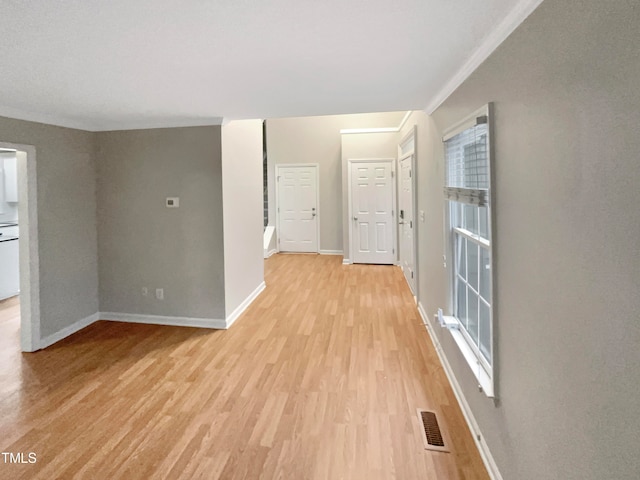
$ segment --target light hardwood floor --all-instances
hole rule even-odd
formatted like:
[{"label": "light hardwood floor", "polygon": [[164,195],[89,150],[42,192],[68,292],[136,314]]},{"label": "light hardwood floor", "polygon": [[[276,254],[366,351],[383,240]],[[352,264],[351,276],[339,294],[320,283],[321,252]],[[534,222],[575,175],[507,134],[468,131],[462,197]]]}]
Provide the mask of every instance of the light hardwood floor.
[{"label": "light hardwood floor", "polygon": [[[36,464],[6,465],[0,457],[0,479],[150,479],[378,479],[485,480],[489,478],[403,278],[398,268],[386,266],[341,266],[341,256],[275,255],[265,262],[267,288],[228,332],[100,321],[43,351],[30,354],[19,353],[19,309],[16,300],[0,303],[0,448],[2,452],[36,452]],[[415,409],[434,409],[449,432],[452,453],[424,451]]]}]

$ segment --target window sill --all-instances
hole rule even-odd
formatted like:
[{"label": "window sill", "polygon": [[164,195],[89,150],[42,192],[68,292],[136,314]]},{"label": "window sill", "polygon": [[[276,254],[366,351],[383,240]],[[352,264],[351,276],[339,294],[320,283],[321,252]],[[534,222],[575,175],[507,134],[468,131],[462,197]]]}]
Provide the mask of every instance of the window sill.
[{"label": "window sill", "polygon": [[487,373],[483,367],[479,363],[476,355],[469,345],[462,333],[456,328],[449,328],[450,333],[471,369],[473,373],[478,381],[479,387],[486,396],[490,398],[494,398],[494,387],[492,378]]}]

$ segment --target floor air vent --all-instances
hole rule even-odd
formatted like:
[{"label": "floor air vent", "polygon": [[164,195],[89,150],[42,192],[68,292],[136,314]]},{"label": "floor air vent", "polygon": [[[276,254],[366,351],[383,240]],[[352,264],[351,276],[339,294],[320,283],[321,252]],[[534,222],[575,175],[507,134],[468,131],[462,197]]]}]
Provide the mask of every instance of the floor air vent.
[{"label": "floor air vent", "polygon": [[445,452],[449,452],[449,450],[445,443],[445,439],[440,428],[435,412],[426,410],[422,410],[418,409],[418,416],[422,429],[424,445],[425,449]]}]

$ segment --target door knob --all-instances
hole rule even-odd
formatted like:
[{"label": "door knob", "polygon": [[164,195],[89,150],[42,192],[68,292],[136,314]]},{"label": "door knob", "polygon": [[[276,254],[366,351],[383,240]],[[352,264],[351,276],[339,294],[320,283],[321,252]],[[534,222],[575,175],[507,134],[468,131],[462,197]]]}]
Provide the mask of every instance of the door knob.
[{"label": "door knob", "polygon": [[353,219],[355,221],[359,220],[357,219],[359,218],[354,216]]}]

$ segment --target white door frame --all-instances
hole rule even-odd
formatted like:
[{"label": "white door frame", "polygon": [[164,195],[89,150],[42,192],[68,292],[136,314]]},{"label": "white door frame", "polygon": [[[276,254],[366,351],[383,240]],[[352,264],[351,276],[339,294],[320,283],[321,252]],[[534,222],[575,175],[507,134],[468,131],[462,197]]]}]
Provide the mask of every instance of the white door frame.
[{"label": "white door frame", "polygon": [[398,261],[397,240],[398,235],[396,210],[397,194],[397,186],[394,180],[396,176],[396,158],[357,158],[355,159],[348,159],[347,164],[348,199],[349,249],[350,247],[348,264],[354,264],[353,259],[355,250],[354,247],[353,222],[352,189],[352,165],[359,163],[390,163],[391,167],[392,177],[391,185],[393,190],[392,195],[392,220],[395,225],[395,231],[393,237],[393,249],[395,257],[394,262],[396,265]]},{"label": "white door frame", "polygon": [[280,216],[279,193],[279,188],[280,168],[303,167],[312,167],[316,169],[316,246],[317,244],[316,253],[318,253],[320,249],[320,220],[321,222],[319,195],[319,175],[320,171],[319,167],[319,163],[293,163],[289,164],[275,164],[276,184],[276,188],[275,192],[276,200],[276,251],[280,253],[280,244],[279,240],[280,236]]},{"label": "white door frame", "polygon": [[[416,155],[417,151],[416,146],[417,138],[416,125],[400,141],[398,147],[398,172],[401,168],[401,161],[411,155],[411,173],[412,171],[411,183],[412,193],[411,198],[414,224],[413,233],[413,260],[412,258],[415,273],[414,280],[415,291],[413,292],[415,300],[417,300],[419,290],[418,259],[418,235],[419,213],[417,210],[417,183],[416,160]],[[413,149],[402,154],[402,145],[406,144],[413,137]],[[401,180],[400,175],[397,175],[398,189],[400,188],[399,183]],[[400,264],[400,253],[398,248],[398,264]],[[400,230],[398,227],[398,235]]]},{"label": "white door frame", "polygon": [[40,331],[41,327],[40,308],[39,244],[38,239],[38,229],[36,163],[36,150],[34,146],[4,142],[0,142],[0,148],[16,149],[17,153],[19,193],[18,213],[19,217],[19,260],[20,282],[20,331],[21,351],[26,352],[32,352],[40,349]]}]

